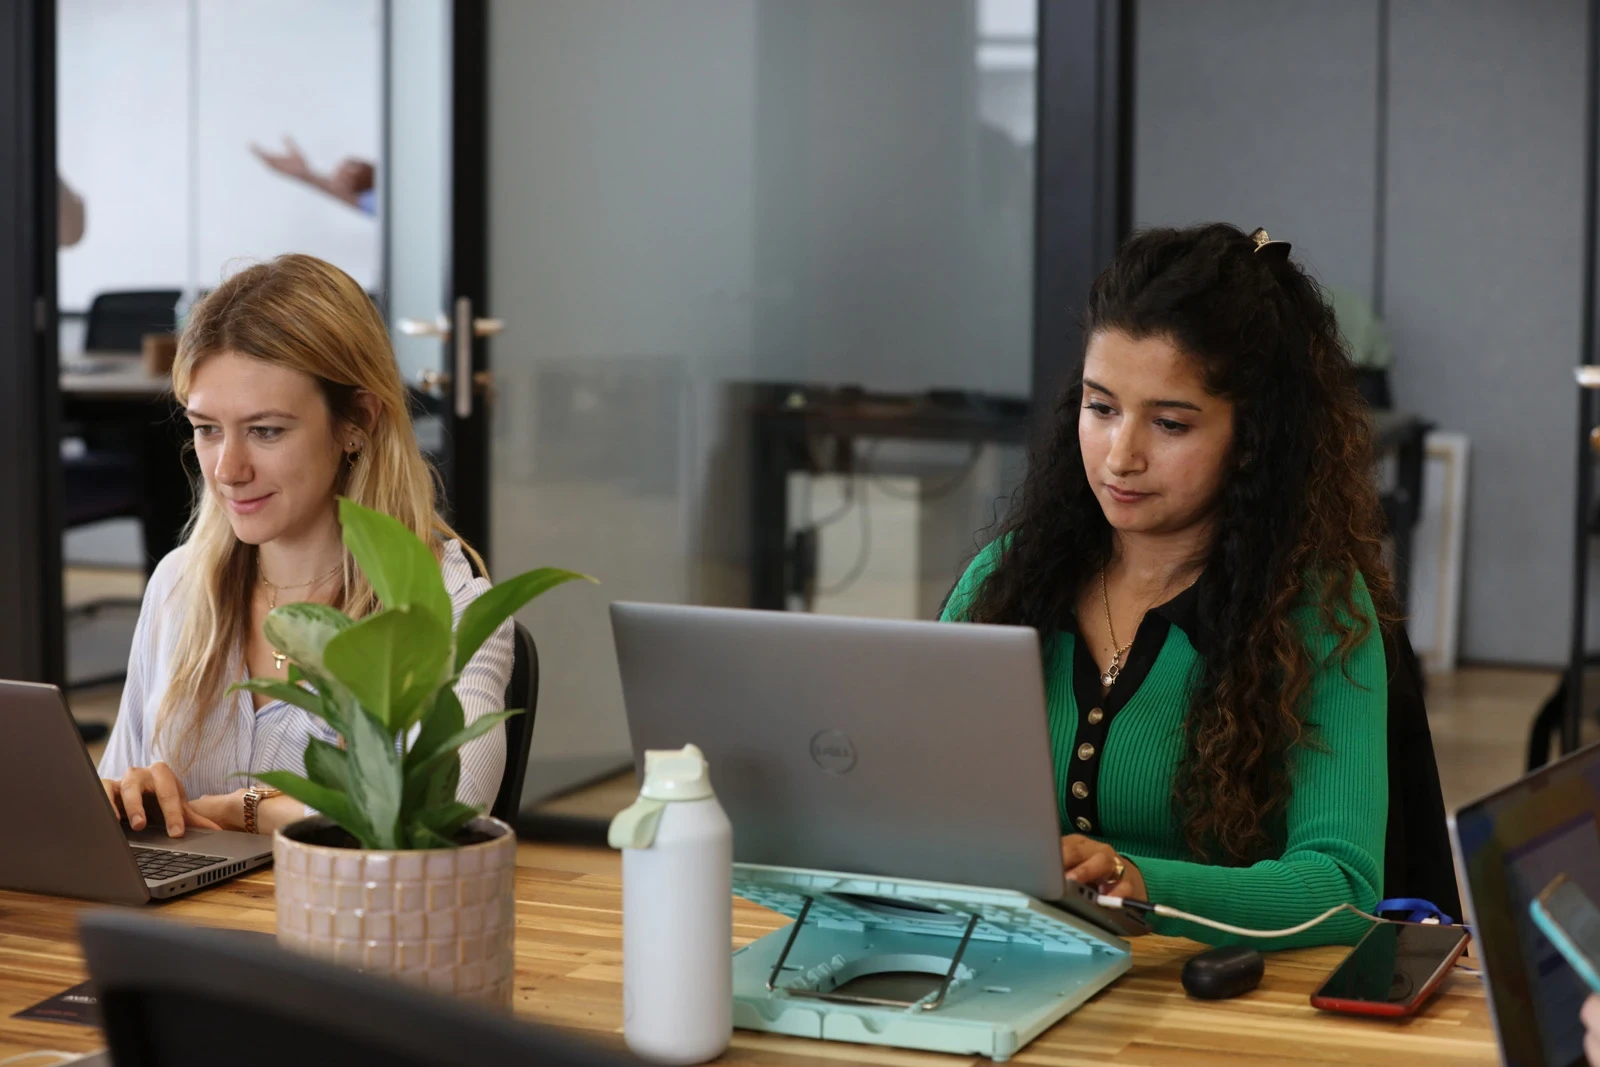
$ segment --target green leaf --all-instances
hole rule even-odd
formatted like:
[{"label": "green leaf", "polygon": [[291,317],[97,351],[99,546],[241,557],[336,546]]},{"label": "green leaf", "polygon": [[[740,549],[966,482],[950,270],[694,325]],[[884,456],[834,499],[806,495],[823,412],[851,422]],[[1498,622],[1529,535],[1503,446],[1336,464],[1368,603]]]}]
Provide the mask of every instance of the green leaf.
[{"label": "green leaf", "polygon": [[446,755],[431,763],[424,770],[406,775],[404,791],[403,812],[410,813],[453,801],[456,796],[460,778],[460,758]]},{"label": "green leaf", "polygon": [[348,753],[343,749],[316,738],[310,738],[303,756],[308,776],[313,783],[349,793],[348,764]]},{"label": "green leaf", "polygon": [[364,848],[371,849],[390,847],[380,844],[367,825],[357,804],[345,793],[318,784],[287,771],[265,771],[253,775],[256,779],[308,805],[329,818],[358,839]]},{"label": "green leaf", "polygon": [[465,727],[464,711],[454,690],[448,685],[441,688],[436,695],[432,713],[424,716],[420,730],[405,758],[405,767],[409,770],[438,751],[441,743]]},{"label": "green leaf", "polygon": [[484,715],[439,742],[433,754],[406,768],[407,776],[429,772],[433,765],[459,750],[463,745],[497,727],[507,719],[522,712],[518,709]]},{"label": "green leaf", "polygon": [[345,736],[347,756],[346,765],[351,795],[359,806],[378,848],[389,849],[399,848],[399,819],[402,805],[403,777],[401,758],[394,735],[385,729],[375,716],[363,707],[355,706],[350,709],[349,720],[350,730]]},{"label": "green leaf", "polygon": [[226,693],[231,694],[237,691],[245,691],[262,694],[305,710],[327,721],[336,731],[343,732],[343,718],[336,707],[319,694],[300,685],[270,679],[252,678],[229,687]]},{"label": "green leaf", "polygon": [[345,614],[330,606],[311,603],[293,603],[279,606],[268,614],[263,624],[263,632],[275,649],[285,654],[302,676],[312,682],[320,692],[342,705],[346,692],[324,663],[324,649],[337,635],[355,625]]},{"label": "green leaf", "polygon": [[358,622],[329,641],[324,653],[327,666],[371,714],[375,714],[391,733],[399,734],[417,720],[423,708],[445,682],[450,652],[448,631],[428,613],[401,608],[386,610]]},{"label": "green leaf", "polygon": [[414,828],[419,824],[440,837],[452,841],[456,832],[467,822],[481,813],[480,808],[451,800],[444,804],[433,806],[417,812],[410,825]]},{"label": "green leaf", "polygon": [[343,542],[359,565],[382,605],[386,610],[414,608],[429,612],[448,633],[453,621],[452,605],[444,586],[439,562],[431,548],[394,517],[364,507],[345,497],[339,500],[339,516],[343,531]]},{"label": "green leaf", "polygon": [[528,602],[555,586],[574,580],[596,581],[591,577],[575,572],[554,568],[541,568],[497,584],[474,599],[463,612],[456,634],[456,656],[454,671],[458,674],[487,639],[507,619]]},{"label": "green leaf", "polygon": [[453,841],[439,835],[422,824],[413,822],[409,829],[409,847],[413,849],[432,849],[453,848],[457,847]]}]

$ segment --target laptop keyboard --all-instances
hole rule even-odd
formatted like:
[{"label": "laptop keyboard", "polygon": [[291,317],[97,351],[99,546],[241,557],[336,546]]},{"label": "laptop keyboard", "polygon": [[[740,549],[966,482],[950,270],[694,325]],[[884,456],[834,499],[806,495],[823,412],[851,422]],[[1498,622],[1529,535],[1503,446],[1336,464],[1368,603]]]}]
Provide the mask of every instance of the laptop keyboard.
[{"label": "laptop keyboard", "polygon": [[221,857],[133,845],[133,850],[140,873],[148,881],[160,881],[192,872],[201,868],[226,862],[225,858]]}]

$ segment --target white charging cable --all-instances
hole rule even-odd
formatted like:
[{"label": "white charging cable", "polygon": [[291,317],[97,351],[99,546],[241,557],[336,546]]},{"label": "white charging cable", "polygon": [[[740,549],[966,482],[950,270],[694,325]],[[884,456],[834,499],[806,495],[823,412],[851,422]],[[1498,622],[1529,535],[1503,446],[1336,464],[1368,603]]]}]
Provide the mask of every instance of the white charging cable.
[{"label": "white charging cable", "polygon": [[1373,922],[1384,922],[1381,918],[1362,911],[1349,903],[1344,903],[1329,909],[1317,917],[1295,926],[1276,930],[1260,930],[1241,927],[1185,912],[1169,906],[1102,894],[1096,897],[1096,902],[1103,907],[1143,913],[1153,913],[1161,916],[1195,923],[1234,935],[1256,938],[1278,938],[1296,935],[1312,928],[1342,911],[1349,911]]}]

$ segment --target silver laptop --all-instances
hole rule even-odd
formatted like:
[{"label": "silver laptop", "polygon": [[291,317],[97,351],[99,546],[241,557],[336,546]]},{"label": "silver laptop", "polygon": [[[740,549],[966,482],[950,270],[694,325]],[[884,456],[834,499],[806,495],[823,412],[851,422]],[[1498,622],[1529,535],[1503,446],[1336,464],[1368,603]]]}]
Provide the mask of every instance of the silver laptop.
[{"label": "silver laptop", "polygon": [[1589,989],[1530,920],[1527,904],[1560,872],[1579,884],[1592,898],[1600,899],[1600,744],[1591,745],[1463,807],[1448,817],[1458,878],[1485,980],[1486,993],[1503,1063],[1513,1067],[1568,1067],[1585,1064],[1579,1011]]},{"label": "silver laptop", "polygon": [[192,891],[266,864],[272,860],[271,840],[263,835],[188,829],[182,838],[167,838],[164,826],[137,832],[126,829],[113,809],[60,691],[54,686],[0,680],[0,800],[12,814],[0,823],[0,888],[78,897],[117,903],[140,903]]},{"label": "silver laptop", "polygon": [[733,824],[736,861],[1017,890],[1063,907],[1118,935],[1144,933],[1148,927],[1129,913],[1108,911],[1092,903],[1094,892],[1065,881],[1060,852],[1060,833],[1038,637],[1030,628],[951,624],[618,602],[610,609],[635,762],[642,766],[642,751],[696,743],[706,754],[717,794]]}]

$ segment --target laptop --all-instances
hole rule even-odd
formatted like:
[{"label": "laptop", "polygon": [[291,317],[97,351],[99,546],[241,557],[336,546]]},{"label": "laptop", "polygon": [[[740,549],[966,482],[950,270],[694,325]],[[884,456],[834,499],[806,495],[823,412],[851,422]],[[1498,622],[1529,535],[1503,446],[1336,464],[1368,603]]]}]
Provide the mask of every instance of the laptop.
[{"label": "laptop", "polygon": [[0,823],[0,888],[134,905],[187,893],[271,862],[272,841],[264,835],[187,829],[183,838],[168,838],[163,825],[137,832],[128,829],[115,813],[60,691],[55,686],[0,680],[0,799],[13,815]]},{"label": "laptop", "polygon": [[611,605],[611,617],[636,768],[642,769],[643,751],[695,743],[707,756],[716,792],[733,825],[735,861],[1015,890],[1057,906],[1120,937],[1148,932],[1135,914],[1098,907],[1094,889],[1065,881],[1060,852],[1060,829],[1038,637],[1032,628],[839,617],[794,613],[619,602]]},{"label": "laptop", "polygon": [[1586,1064],[1579,1011],[1589,989],[1532,922],[1527,905],[1559,873],[1564,873],[1593,898],[1600,899],[1600,743],[1582,749],[1450,814],[1449,825],[1459,882],[1485,980],[1485,989],[1503,1063],[1511,1067],[1575,1067]]}]

